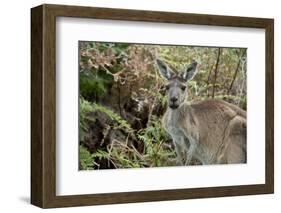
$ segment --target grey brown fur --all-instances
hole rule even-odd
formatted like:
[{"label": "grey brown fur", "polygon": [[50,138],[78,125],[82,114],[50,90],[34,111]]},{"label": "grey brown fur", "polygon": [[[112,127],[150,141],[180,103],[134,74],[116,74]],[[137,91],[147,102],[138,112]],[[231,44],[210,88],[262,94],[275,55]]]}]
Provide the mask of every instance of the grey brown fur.
[{"label": "grey brown fur", "polygon": [[192,79],[196,72],[196,62],[194,62],[183,71],[176,75],[162,60],[157,59],[157,64],[161,73],[168,81],[167,89],[168,101],[169,106],[163,118],[163,126],[173,139],[177,155],[178,164],[183,165],[189,165],[192,159],[196,160],[203,164],[221,164],[242,163],[246,163],[246,112],[235,105],[219,100],[208,100],[190,104],[185,101],[188,94],[184,85],[188,80]]}]

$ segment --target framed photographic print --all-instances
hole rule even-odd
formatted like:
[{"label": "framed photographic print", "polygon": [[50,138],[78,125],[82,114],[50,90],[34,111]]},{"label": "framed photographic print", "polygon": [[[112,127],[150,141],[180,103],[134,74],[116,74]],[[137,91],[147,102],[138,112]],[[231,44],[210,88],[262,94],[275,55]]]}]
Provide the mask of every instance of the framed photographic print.
[{"label": "framed photographic print", "polygon": [[274,24],[273,19],[193,14],[57,5],[42,5],[31,9],[31,108],[32,112],[31,123],[31,203],[42,208],[169,200],[274,193]]}]

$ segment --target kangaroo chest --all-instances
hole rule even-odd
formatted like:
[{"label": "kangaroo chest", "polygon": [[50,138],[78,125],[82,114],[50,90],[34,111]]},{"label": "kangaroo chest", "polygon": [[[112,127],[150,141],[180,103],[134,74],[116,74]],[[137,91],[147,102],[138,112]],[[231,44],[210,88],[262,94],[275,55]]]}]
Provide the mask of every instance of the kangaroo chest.
[{"label": "kangaroo chest", "polygon": [[166,128],[169,134],[172,135],[176,135],[183,134],[180,127],[178,123],[178,116],[168,115],[166,119]]},{"label": "kangaroo chest", "polygon": [[182,143],[186,143],[184,142],[186,137],[183,132],[180,126],[179,127],[178,116],[170,116],[170,118],[166,120],[166,129],[167,131],[173,139],[174,143],[176,143],[180,145]]}]

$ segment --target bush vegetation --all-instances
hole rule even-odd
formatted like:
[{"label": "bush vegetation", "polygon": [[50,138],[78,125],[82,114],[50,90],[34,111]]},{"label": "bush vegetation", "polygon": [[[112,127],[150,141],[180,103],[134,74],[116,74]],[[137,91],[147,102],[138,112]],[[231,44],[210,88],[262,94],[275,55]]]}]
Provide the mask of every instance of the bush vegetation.
[{"label": "bush vegetation", "polygon": [[80,95],[79,99],[80,109],[80,130],[79,135],[80,169],[84,170],[99,169],[132,168],[171,166],[175,165],[175,153],[171,140],[162,127],[161,120],[166,108],[166,100],[164,87],[165,81],[159,74],[155,66],[155,58],[160,58],[177,70],[181,70],[194,59],[199,63],[199,71],[195,78],[189,82],[189,102],[213,98],[226,100],[246,110],[246,49],[240,48],[224,48],[177,46],[151,45],[115,43],[79,42],[79,61]]}]

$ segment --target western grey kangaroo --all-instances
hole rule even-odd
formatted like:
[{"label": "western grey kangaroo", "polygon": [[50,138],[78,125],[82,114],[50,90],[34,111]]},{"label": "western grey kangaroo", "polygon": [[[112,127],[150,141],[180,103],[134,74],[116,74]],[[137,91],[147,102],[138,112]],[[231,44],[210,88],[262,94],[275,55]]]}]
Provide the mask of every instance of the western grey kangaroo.
[{"label": "western grey kangaroo", "polygon": [[168,107],[163,118],[163,126],[172,138],[177,154],[177,161],[179,165],[189,165],[192,159],[199,161],[203,164],[221,164],[246,163],[246,112],[236,106],[221,100],[208,100],[190,104],[186,102],[188,91],[187,82],[193,78],[197,71],[197,63],[195,60],[181,72],[177,74],[165,63],[159,59],[156,59],[156,63],[160,72],[167,80],[166,90],[168,101]]}]

